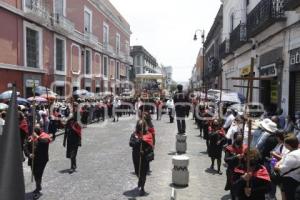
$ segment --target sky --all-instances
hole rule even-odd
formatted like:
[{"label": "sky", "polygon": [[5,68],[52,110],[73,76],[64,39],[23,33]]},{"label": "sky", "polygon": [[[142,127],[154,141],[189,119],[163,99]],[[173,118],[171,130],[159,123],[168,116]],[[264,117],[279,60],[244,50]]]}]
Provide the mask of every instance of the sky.
[{"label": "sky", "polygon": [[156,58],[158,63],[167,66],[173,66],[173,80],[180,82],[187,82],[191,76],[192,69],[196,62],[196,59],[199,51],[202,46],[201,39],[201,35],[200,31],[197,32],[198,36],[198,40],[194,42],[193,37],[197,29],[205,30],[206,36],[213,23],[218,10],[221,4],[221,0],[110,0],[111,2],[121,14],[126,19],[130,25],[132,33],[131,38],[130,45],[141,45],[152,55]]}]

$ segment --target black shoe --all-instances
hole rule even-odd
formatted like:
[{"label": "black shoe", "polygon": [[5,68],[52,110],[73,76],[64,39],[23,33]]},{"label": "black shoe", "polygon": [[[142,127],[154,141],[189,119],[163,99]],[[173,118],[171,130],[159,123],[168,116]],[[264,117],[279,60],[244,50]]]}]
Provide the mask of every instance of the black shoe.
[{"label": "black shoe", "polygon": [[70,168],[72,169],[69,170],[69,174],[71,174],[75,172],[75,169]]},{"label": "black shoe", "polygon": [[218,173],[220,175],[224,174],[222,172],[222,171],[219,170]]},{"label": "black shoe", "polygon": [[143,189],[141,189],[139,193],[140,196],[144,196],[145,194],[145,190]]}]

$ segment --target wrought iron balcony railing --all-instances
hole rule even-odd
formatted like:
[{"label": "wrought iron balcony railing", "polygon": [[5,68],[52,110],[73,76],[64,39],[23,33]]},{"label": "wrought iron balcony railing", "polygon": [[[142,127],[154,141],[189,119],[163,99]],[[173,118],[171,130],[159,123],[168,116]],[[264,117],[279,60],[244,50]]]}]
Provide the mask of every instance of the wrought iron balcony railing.
[{"label": "wrought iron balcony railing", "polygon": [[53,25],[55,29],[61,32],[61,31],[67,33],[73,33],[75,31],[75,27],[74,23],[73,23],[64,16],[58,13],[54,13],[53,16]]},{"label": "wrought iron balcony railing", "polygon": [[231,52],[230,53],[230,49],[229,46],[230,48],[229,40],[226,39],[220,44],[219,49],[219,55],[220,59],[226,58]]},{"label": "wrought iron balcony railing", "polygon": [[41,4],[39,0],[29,0],[25,2],[24,12],[27,17],[29,17],[34,20],[41,23],[46,23],[50,22],[50,15],[46,7]]},{"label": "wrought iron balcony railing", "polygon": [[239,24],[230,34],[230,49],[232,52],[238,49],[239,48],[247,42],[247,32],[246,25],[244,24]]},{"label": "wrought iron balcony railing", "polygon": [[287,0],[261,0],[255,8],[248,14],[247,19],[247,28],[249,37],[253,37],[261,32],[273,24],[279,21],[285,20],[285,14],[284,9],[286,1]]},{"label": "wrought iron balcony railing", "polygon": [[286,0],[285,9],[285,10],[290,11],[296,9],[298,7],[300,7],[300,1],[298,0]]},{"label": "wrought iron balcony railing", "polygon": [[91,45],[97,46],[98,44],[98,40],[97,36],[94,35],[90,32],[86,32],[88,31],[84,32],[84,40]]}]

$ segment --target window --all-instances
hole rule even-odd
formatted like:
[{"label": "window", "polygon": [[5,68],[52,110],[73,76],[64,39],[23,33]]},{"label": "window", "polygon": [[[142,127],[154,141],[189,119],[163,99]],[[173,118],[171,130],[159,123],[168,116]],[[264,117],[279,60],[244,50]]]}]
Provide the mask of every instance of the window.
[{"label": "window", "polygon": [[85,74],[91,74],[91,68],[92,70],[91,65],[91,51],[89,50],[85,50]]},{"label": "window", "polygon": [[65,0],[54,0],[54,13],[57,15],[61,16],[65,16]]},{"label": "window", "polygon": [[232,13],[230,17],[230,31],[231,33],[234,29],[234,14]]},{"label": "window", "polygon": [[120,63],[118,62],[116,62],[116,79],[120,79]]},{"label": "window", "polygon": [[103,44],[106,48],[109,43],[109,28],[107,24],[104,24],[103,27]]},{"label": "window", "polygon": [[120,34],[117,33],[116,36],[116,49],[117,55],[120,51]]},{"label": "window", "polygon": [[92,31],[92,14],[91,10],[90,10],[86,8],[84,10],[84,31],[87,32],[91,33]]},{"label": "window", "polygon": [[42,68],[42,29],[32,24],[25,22],[24,23],[24,65],[28,67],[37,68]]},{"label": "window", "polygon": [[55,57],[54,61],[55,69],[56,71],[63,72],[65,71],[66,63],[65,64],[66,59],[65,54],[66,56],[66,43],[64,39],[58,38],[56,35],[55,38],[55,47],[54,45],[55,51]]},{"label": "window", "polygon": [[103,59],[103,73],[104,77],[108,77],[108,57],[104,56]]}]

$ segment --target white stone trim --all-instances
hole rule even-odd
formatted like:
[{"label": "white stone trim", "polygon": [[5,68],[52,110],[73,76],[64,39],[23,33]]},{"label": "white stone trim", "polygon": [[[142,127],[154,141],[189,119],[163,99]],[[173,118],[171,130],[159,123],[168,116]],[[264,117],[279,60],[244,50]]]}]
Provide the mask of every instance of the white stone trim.
[{"label": "white stone trim", "polygon": [[[63,2],[63,16],[66,17],[66,0],[62,0]],[[55,2],[58,0],[53,0],[53,13],[56,13],[55,6]]]},{"label": "white stone trim", "polygon": [[47,71],[43,69],[40,69],[28,67],[17,65],[10,64],[4,63],[0,63],[0,69],[14,70],[19,71],[30,72],[39,73],[43,73],[43,74],[47,73]]},{"label": "white stone trim", "polygon": [[38,67],[39,69],[43,69],[43,29],[40,27],[26,21],[23,21],[23,52],[24,62],[24,66],[28,67],[27,64],[27,55],[26,38],[27,34],[26,33],[26,29],[29,28],[38,32],[39,40],[39,62]]},{"label": "white stone trim", "polygon": [[[58,75],[66,75],[67,61],[66,43],[66,38],[63,37],[56,34],[54,34],[54,57],[53,55],[54,59],[54,73]],[[56,68],[56,39],[59,39],[63,41],[64,43],[64,53],[63,51],[64,55],[64,71],[58,71]]]},{"label": "white stone trim", "polygon": [[[82,57],[81,52],[81,47],[78,45],[74,43],[72,43],[71,46],[71,53],[70,51],[71,57],[71,69],[70,69],[73,75],[74,74],[79,75],[81,72],[81,66],[82,68],[81,64],[82,66],[81,61],[81,55]],[[78,49],[79,55],[79,71],[77,72],[73,71],[73,47],[76,47]]]},{"label": "white stone trim", "polygon": [[[86,12],[90,14],[90,26],[89,24],[90,28],[90,33],[93,33],[93,13],[91,9],[89,9],[85,4],[84,9],[84,14]],[[85,19],[83,20],[84,22],[85,23]],[[85,28],[85,24],[84,25]],[[84,31],[85,33],[85,30]]]},{"label": "white stone trim", "polygon": [[[105,22],[103,22],[103,27],[106,27],[107,29],[107,35],[106,33],[107,41],[107,47],[109,44],[109,31],[110,33],[109,29],[109,25]],[[105,45],[105,41],[104,28],[103,29],[103,41],[102,39],[103,45]]]}]

